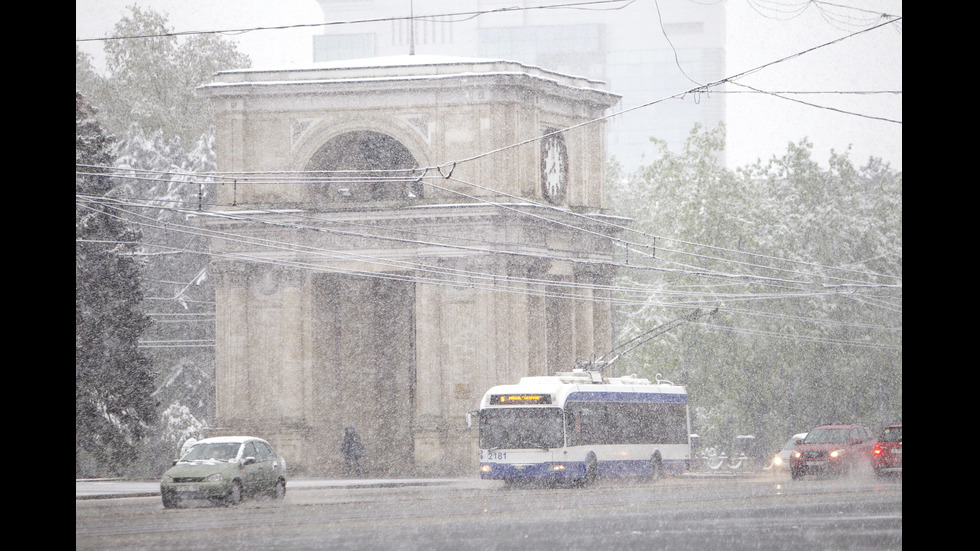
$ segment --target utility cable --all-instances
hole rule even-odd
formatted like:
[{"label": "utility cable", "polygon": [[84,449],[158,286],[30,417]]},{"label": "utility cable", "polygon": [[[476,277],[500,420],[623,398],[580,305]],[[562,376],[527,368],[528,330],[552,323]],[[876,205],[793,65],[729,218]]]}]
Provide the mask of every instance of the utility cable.
[{"label": "utility cable", "polygon": [[141,35],[118,36],[76,39],[76,42],[84,42],[157,38],[191,35],[222,34],[242,34],[255,31],[278,30],[301,28],[312,28],[347,25],[377,23],[408,20],[422,20],[434,18],[464,17],[471,18],[488,14],[553,9],[580,9],[587,6],[598,5],[632,3],[632,0],[594,0],[590,1],[533,6],[511,6],[492,9],[457,12],[448,12],[444,14],[396,16],[303,24],[297,24],[204,31],[182,31]]},{"label": "utility cable", "polygon": [[[812,277],[816,274],[808,274],[791,270],[713,256],[707,256],[663,246],[664,241],[705,248],[719,252],[729,253],[761,259],[807,265],[812,268],[848,272],[857,275],[890,278],[896,277],[884,274],[876,274],[840,267],[822,265],[752,253],[685,241],[660,235],[650,234],[625,225],[611,223],[615,217],[584,214],[521,197],[514,196],[491,188],[450,176],[445,179],[497,195],[512,199],[518,204],[524,204],[557,211],[565,215],[608,227],[617,231],[636,234],[653,241],[660,240],[660,245],[656,248],[661,252],[669,252],[731,264],[742,264],[746,267],[779,270]],[[426,181],[425,184],[441,191],[458,195],[467,199],[521,212],[522,214],[582,231],[612,239],[614,243],[628,249],[632,254],[653,258],[653,245],[628,241],[563,223],[546,217],[542,217],[521,209],[482,197],[466,194],[456,190],[437,185],[431,181]],[[422,182],[424,177],[413,181]],[[861,282],[850,281],[854,284],[861,284]],[[438,181],[438,177],[432,177],[432,180]],[[303,179],[302,184],[311,180]],[[270,179],[269,183],[279,182]],[[173,202],[169,199],[160,201]],[[820,277],[828,277],[825,273]]]},{"label": "utility cable", "polygon": [[[474,196],[430,183],[426,184],[444,191],[462,195],[469,199],[486,203],[503,209],[507,209],[551,223],[559,223],[552,218],[531,213],[525,209],[517,208],[519,204],[509,205],[479,197]],[[566,216],[580,217],[592,224],[608,224],[607,217],[597,217],[593,215],[584,215],[570,212],[566,209],[559,209],[555,207],[503,194],[504,195],[526,205],[532,205],[543,208],[552,209]],[[776,267],[753,264],[748,264],[743,262],[715,257],[705,257],[684,251],[674,251],[683,254],[687,254],[727,263],[745,264],[756,269],[781,269]],[[710,275],[697,267],[684,266],[680,271],[661,269],[666,272],[671,271],[675,272],[709,276],[722,277],[720,273],[714,272]],[[749,275],[739,275],[725,274],[724,277],[736,277],[742,279],[758,279],[762,281],[761,276]],[[457,178],[454,182],[466,184],[484,190],[495,191],[473,183],[464,181]],[[386,238],[377,234],[366,235],[362,233],[350,233],[357,237]],[[842,282],[835,285],[869,285],[864,282]],[[444,242],[435,243],[430,242],[426,245],[435,246],[458,246]],[[638,254],[653,257],[650,253],[633,249],[628,249],[633,251],[634,255]],[[561,224],[573,230],[589,231],[577,226],[566,224]],[[782,280],[783,283],[804,284],[809,283],[796,280]],[[637,269],[641,267],[635,264],[621,265],[620,267]],[[617,230],[629,230],[630,228],[618,225],[614,225]],[[422,244],[421,240],[405,240],[417,245]],[[609,237],[604,233],[590,232],[600,237]],[[272,212],[281,216],[285,211],[277,210]],[[795,272],[799,275],[806,275],[814,278],[816,274],[806,274]],[[617,239],[616,243],[623,246],[623,239]],[[575,261],[577,258],[567,259],[558,259],[564,261]],[[661,245],[660,251],[671,251]],[[662,256],[656,260],[662,262],[667,261]],[[163,205],[155,205],[154,208],[163,208]],[[483,252],[500,253],[498,251],[485,251]],[[818,277],[826,277],[825,273]],[[875,284],[877,288],[882,284]],[[657,236],[651,236],[654,240]]]}]

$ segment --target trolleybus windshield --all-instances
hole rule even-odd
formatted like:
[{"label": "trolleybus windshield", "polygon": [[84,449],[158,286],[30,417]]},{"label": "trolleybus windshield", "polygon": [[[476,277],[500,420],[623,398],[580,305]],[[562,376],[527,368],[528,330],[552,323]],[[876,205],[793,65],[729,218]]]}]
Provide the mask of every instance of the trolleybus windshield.
[{"label": "trolleybus windshield", "polygon": [[562,447],[564,443],[563,418],[562,409],[554,407],[547,408],[533,407],[515,407],[513,408],[485,409],[480,411],[480,447],[484,449],[533,449]]}]

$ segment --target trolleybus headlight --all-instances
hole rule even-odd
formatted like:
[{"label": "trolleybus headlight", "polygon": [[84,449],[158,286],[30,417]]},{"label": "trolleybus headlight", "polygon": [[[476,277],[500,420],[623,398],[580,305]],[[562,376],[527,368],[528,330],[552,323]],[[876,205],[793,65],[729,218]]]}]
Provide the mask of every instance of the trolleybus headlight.
[{"label": "trolleybus headlight", "polygon": [[491,470],[491,466],[489,465],[481,465],[480,468],[481,472],[485,473],[489,473]]},{"label": "trolleybus headlight", "polygon": [[551,470],[556,471],[564,471],[565,469],[565,465],[561,464],[555,464],[551,466]]},{"label": "trolleybus headlight", "polygon": [[772,463],[776,466],[778,466],[782,465],[783,461],[781,457],[777,455],[773,459]]}]

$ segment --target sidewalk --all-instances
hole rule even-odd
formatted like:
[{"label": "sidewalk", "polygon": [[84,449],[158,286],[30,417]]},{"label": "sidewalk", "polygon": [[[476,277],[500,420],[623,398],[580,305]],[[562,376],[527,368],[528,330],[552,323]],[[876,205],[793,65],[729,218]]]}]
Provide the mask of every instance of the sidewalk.
[{"label": "sidewalk", "polygon": [[[115,479],[84,479],[76,481],[76,500],[87,499],[100,499],[130,497],[148,497],[160,495],[160,481],[139,481]],[[440,485],[449,485],[469,482],[470,479],[310,479],[288,479],[286,489],[332,489],[375,488]],[[479,478],[472,481],[477,482]]]}]

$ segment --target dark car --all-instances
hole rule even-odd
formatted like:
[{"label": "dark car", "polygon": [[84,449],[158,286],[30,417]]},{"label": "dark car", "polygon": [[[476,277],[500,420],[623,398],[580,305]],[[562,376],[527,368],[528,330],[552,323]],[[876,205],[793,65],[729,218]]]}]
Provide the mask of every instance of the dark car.
[{"label": "dark car", "polygon": [[284,496],[286,485],[286,463],[264,439],[246,436],[234,436],[203,439],[194,444],[163,476],[161,482],[161,496],[165,508],[178,507],[183,501],[198,500],[220,501],[232,505],[238,504],[244,496],[265,495],[280,499]]},{"label": "dark car", "polygon": [[877,476],[889,474],[902,475],[902,424],[886,426],[879,437],[872,451],[872,465]]},{"label": "dark car", "polygon": [[863,425],[848,424],[844,425],[824,425],[811,430],[790,456],[790,470],[793,480],[808,474],[845,474],[862,465],[870,465],[872,450],[876,440],[870,430]]}]

